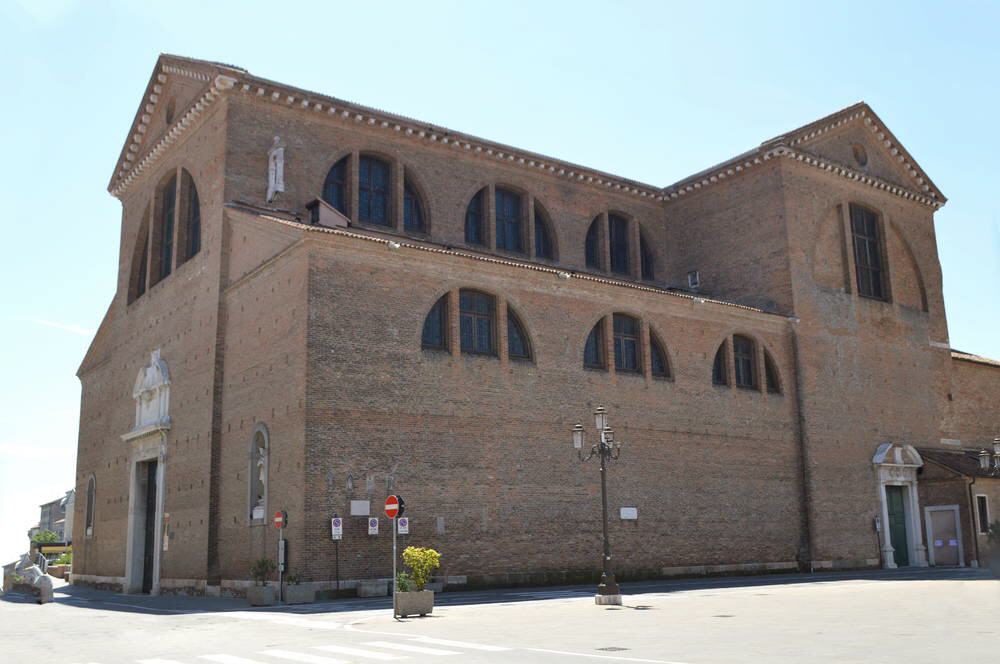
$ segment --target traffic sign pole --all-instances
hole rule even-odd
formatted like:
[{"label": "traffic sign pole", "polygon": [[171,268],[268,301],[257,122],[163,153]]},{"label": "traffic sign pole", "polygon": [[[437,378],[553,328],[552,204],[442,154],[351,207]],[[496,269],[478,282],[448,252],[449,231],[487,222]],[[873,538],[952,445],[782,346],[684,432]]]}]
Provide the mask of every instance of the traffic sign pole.
[{"label": "traffic sign pole", "polygon": [[396,564],[397,566],[397,517],[392,517],[393,531],[393,562],[392,571],[393,579],[392,583],[393,593],[393,616],[394,620],[398,616],[397,579]]}]

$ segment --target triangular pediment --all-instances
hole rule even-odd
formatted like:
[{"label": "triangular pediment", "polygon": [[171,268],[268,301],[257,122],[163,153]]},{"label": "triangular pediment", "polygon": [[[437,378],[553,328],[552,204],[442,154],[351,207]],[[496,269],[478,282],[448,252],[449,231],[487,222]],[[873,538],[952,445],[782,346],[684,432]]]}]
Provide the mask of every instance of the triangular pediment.
[{"label": "triangular pediment", "polygon": [[150,78],[115,166],[108,188],[114,195],[118,189],[118,185],[131,174],[158,145],[162,145],[162,139],[180,123],[185,122],[185,118],[192,108],[197,105],[211,87],[217,76],[244,71],[228,65],[164,54],[159,58]]},{"label": "triangular pediment", "polygon": [[946,198],[871,108],[864,101],[769,141],[765,144],[786,145],[800,152],[812,155],[917,193],[941,204],[945,202]]}]

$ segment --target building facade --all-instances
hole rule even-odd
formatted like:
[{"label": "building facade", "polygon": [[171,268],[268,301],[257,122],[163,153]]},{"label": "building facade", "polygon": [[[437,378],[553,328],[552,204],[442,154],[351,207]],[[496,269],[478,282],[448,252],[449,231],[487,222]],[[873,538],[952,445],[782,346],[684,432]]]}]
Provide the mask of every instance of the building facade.
[{"label": "building facade", "polygon": [[[404,495],[412,525],[402,540],[442,551],[444,576],[452,584],[508,584],[592,578],[599,566],[599,483],[595,468],[578,463],[569,432],[605,405],[624,451],[609,475],[615,565],[624,577],[928,564],[922,449],[979,452],[1000,432],[1000,368],[987,359],[953,353],[949,345],[932,215],[946,199],[873,111],[863,102],[762,144],[749,152],[667,187],[648,185],[260,78],[233,66],[161,55],[108,188],[123,204],[117,291],[79,371],[82,387],[74,580],[140,591],[242,592],[253,560],[276,556],[275,510],[288,513],[289,568],[321,589],[389,576],[391,539],[385,518],[376,536],[368,530],[388,493]],[[333,516],[344,518],[343,539],[330,539]],[[635,507],[639,518],[618,519],[620,507]],[[977,562],[966,546],[959,564]]]}]

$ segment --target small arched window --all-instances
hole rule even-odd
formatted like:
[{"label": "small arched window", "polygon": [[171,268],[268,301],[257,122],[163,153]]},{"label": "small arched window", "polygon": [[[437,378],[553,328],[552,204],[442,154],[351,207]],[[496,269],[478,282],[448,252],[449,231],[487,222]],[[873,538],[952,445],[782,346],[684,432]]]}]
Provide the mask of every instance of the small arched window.
[{"label": "small arched window", "polygon": [[662,378],[670,378],[671,375],[669,362],[665,351],[660,341],[651,333],[650,336],[650,349],[651,373],[653,377]]},{"label": "small arched window", "polygon": [[641,348],[639,321],[634,317],[623,314],[613,314],[613,319],[615,372],[632,373],[642,372],[640,346]]},{"label": "small arched window", "polygon": [[267,511],[268,473],[269,451],[269,435],[266,427],[262,424],[256,427],[251,439],[250,461],[248,470],[249,492],[249,518],[251,522],[264,522]]},{"label": "small arched window", "polygon": [[742,388],[757,388],[756,358],[756,351],[754,341],[748,337],[740,335],[733,335],[733,350],[735,373],[735,384]]},{"label": "small arched window", "polygon": [[391,181],[389,164],[381,159],[368,155],[362,155],[359,161],[359,200],[358,221],[385,226],[390,225],[390,185]]},{"label": "small arched window", "polygon": [[344,157],[331,167],[326,177],[323,188],[323,200],[346,216],[347,214],[347,173],[348,157]]},{"label": "small arched window", "polygon": [[496,326],[495,322],[496,314],[495,297],[479,291],[462,289],[459,298],[460,320],[460,348],[463,353],[490,355],[496,355],[495,334]]},{"label": "small arched window", "polygon": [[714,359],[712,373],[712,381],[714,385],[719,385],[724,386],[728,385],[728,377],[726,355],[726,345],[724,341],[718,349]]},{"label": "small arched window", "polygon": [[586,235],[585,248],[586,266],[593,269],[600,270],[601,266],[600,239],[600,223],[601,217],[597,216],[592,222]]},{"label": "small arched window", "polygon": [[536,203],[534,207],[534,217],[535,253],[536,257],[552,260],[554,259],[554,248],[548,219],[541,206]]},{"label": "small arched window", "polygon": [[411,232],[416,232],[421,233],[425,232],[425,226],[423,208],[421,200],[416,191],[408,180],[404,180],[404,230]]},{"label": "small arched window", "polygon": [[484,228],[485,223],[485,189],[482,189],[473,196],[468,205],[465,218],[465,244],[481,246],[486,244]]},{"label": "small arched window", "polygon": [[520,194],[506,189],[495,188],[496,243],[496,248],[504,250],[519,253],[523,252],[522,219],[522,198]]},{"label": "small arched window", "polygon": [[764,358],[765,378],[766,388],[769,393],[780,394],[781,390],[778,371],[771,355],[765,349]]},{"label": "small arched window", "polygon": [[160,235],[159,242],[160,249],[159,256],[159,280],[165,278],[171,274],[172,268],[176,200],[177,178],[174,174],[161,191]]},{"label": "small arched window", "polygon": [[643,280],[652,281],[655,279],[655,273],[653,255],[651,248],[646,240],[645,235],[640,232],[640,253],[641,277]]},{"label": "small arched window", "polygon": [[611,271],[620,274],[628,274],[630,270],[629,251],[629,227],[627,219],[619,215],[609,214],[608,219]]},{"label": "small arched window", "polygon": [[448,308],[448,295],[444,294],[433,306],[425,319],[422,331],[422,348],[436,350],[447,350]]},{"label": "small arched window", "polygon": [[531,359],[531,350],[527,335],[525,333],[524,329],[516,315],[508,307],[507,314],[507,332],[508,354],[510,358],[527,360]]},{"label": "small arched window", "polygon": [[604,334],[603,329],[604,322],[603,319],[597,322],[590,332],[586,340],[584,351],[584,366],[587,368],[600,369],[606,369],[605,356]]},{"label": "small arched window", "polygon": [[85,518],[85,536],[89,538],[93,535],[95,518],[96,492],[96,479],[94,475],[91,475],[88,481],[86,495]]}]

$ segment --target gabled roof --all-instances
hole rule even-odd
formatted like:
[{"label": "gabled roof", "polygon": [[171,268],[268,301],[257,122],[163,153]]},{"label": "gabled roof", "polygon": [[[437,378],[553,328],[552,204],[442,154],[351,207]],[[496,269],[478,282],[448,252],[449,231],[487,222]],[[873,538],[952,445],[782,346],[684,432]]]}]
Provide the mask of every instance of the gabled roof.
[{"label": "gabled roof", "polygon": [[963,361],[1000,368],[1000,361],[985,357],[960,351],[955,349],[951,349],[951,356],[953,360]]},{"label": "gabled roof", "polygon": [[931,461],[956,473],[969,477],[989,477],[1000,478],[1000,474],[993,470],[983,470],[980,465],[979,458],[979,450],[948,450],[936,448],[919,448],[919,452],[925,461]]}]

